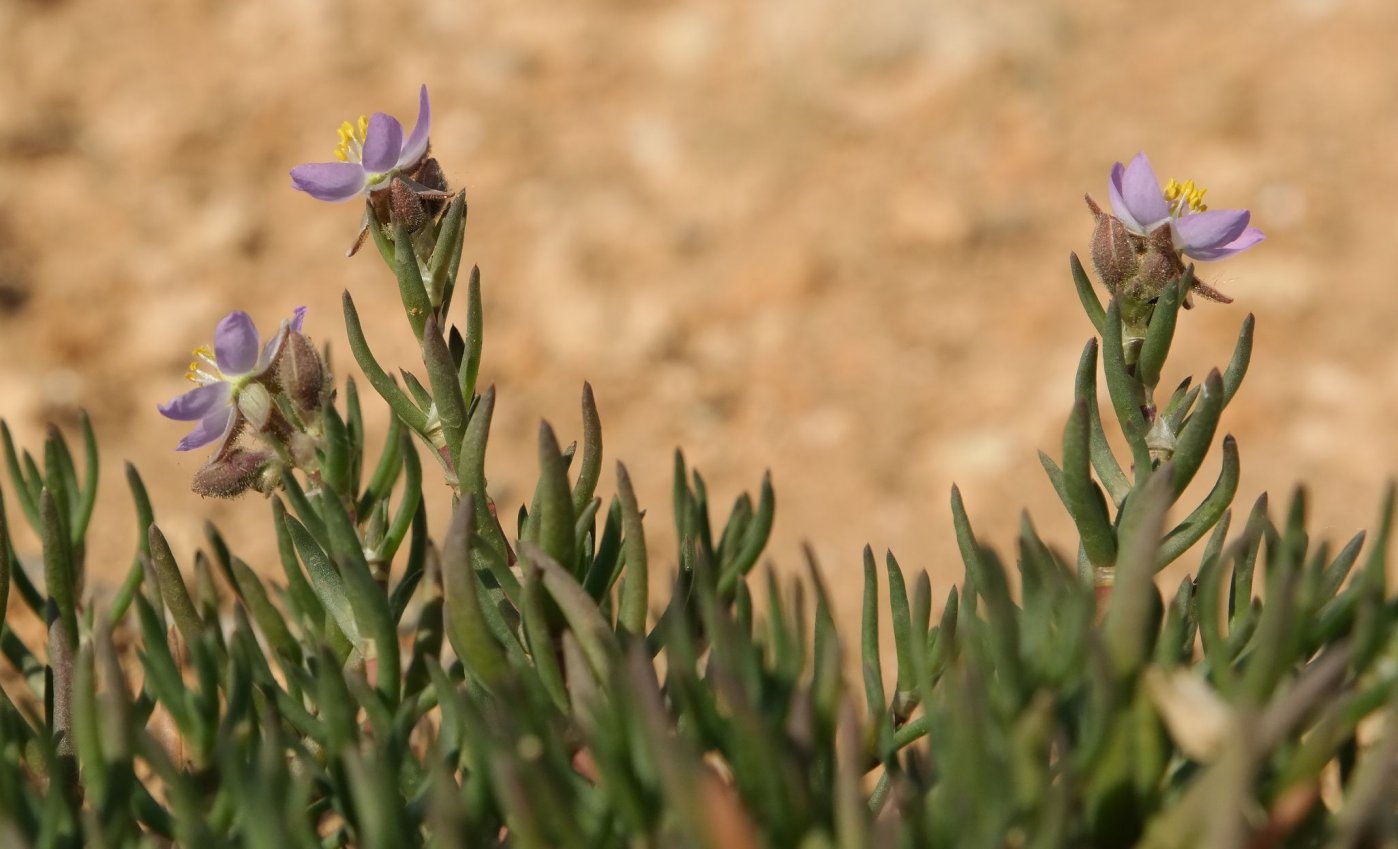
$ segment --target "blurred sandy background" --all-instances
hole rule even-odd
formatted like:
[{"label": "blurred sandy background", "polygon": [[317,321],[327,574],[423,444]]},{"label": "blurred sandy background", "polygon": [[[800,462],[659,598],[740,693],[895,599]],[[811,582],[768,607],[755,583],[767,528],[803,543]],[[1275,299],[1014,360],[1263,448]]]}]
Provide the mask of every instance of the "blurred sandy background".
[{"label": "blurred sandy background", "polygon": [[[653,518],[649,532],[662,568],[674,563],[668,514],[671,452],[678,444],[707,477],[719,515],[770,466],[778,488],[778,520],[770,555],[786,568],[800,566],[799,541],[811,541],[850,616],[856,615],[859,549],[867,541],[935,574],[939,597],[959,574],[946,503],[951,482],[959,482],[983,539],[1008,549],[1022,506],[1055,543],[1068,540],[1066,520],[1035,460],[1040,447],[1057,455],[1074,365],[1089,332],[1066,274],[1069,250],[1085,251],[1091,227],[1082,192],[1104,199],[1107,168],[1145,148],[1160,172],[1208,185],[1214,207],[1249,206],[1270,240],[1248,254],[1202,271],[1238,303],[1202,306],[1183,318],[1171,378],[1224,364],[1245,313],[1259,318],[1253,370],[1223,424],[1242,445],[1244,506],[1263,489],[1283,496],[1298,476],[1314,483],[1316,534],[1344,535],[1371,523],[1383,482],[1398,467],[1394,196],[1398,183],[1398,5],[1386,0],[1256,0],[1160,4],[986,0],[717,0],[661,2],[283,2],[0,0],[0,410],[24,445],[39,449],[45,420],[72,425],[79,404],[90,409],[102,437],[104,481],[90,565],[98,577],[124,571],[136,538],[120,469],[128,457],[145,473],[163,526],[186,558],[207,515],[231,530],[266,518],[264,501],[204,502],[186,489],[203,456],[171,451],[183,430],[153,409],[181,390],[188,353],[229,309],[247,309],[266,330],[298,304],[310,305],[309,333],[335,347],[341,375],[352,370],[338,308],[341,289],[352,290],[385,363],[413,362],[393,282],[372,252],[344,260],[360,209],[320,204],[289,189],[290,166],[329,158],[340,121],[380,109],[412,122],[420,82],[433,94],[435,153],[471,203],[466,260],[482,266],[488,315],[484,379],[500,389],[489,472],[507,516],[529,495],[537,419],[550,418],[565,440],[577,437],[579,384],[590,379],[600,400],[609,458],[627,460]],[[234,541],[243,556],[272,567],[265,544]]]}]

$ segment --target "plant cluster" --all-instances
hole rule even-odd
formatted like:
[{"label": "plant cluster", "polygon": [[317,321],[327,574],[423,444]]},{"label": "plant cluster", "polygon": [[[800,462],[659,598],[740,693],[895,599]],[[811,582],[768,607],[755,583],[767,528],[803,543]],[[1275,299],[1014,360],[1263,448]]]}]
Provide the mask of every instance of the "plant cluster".
[{"label": "plant cluster", "polygon": [[[179,449],[214,448],[192,485],[202,495],[266,494],[278,563],[246,564],[239,543],[208,524],[202,550],[179,559],[167,543],[138,472],[126,467],[140,539],[126,580],[110,600],[83,591],[92,552],[84,540],[97,497],[98,442],[84,416],[79,462],[64,435],[52,428],[38,458],[3,435],[9,504],[0,498],[0,648],[8,664],[0,691],[0,845],[8,847],[664,847],[1225,847],[1398,845],[1397,605],[1385,575],[1395,496],[1388,492],[1373,540],[1361,533],[1339,548],[1309,538],[1301,492],[1275,517],[1265,497],[1234,522],[1239,449],[1218,427],[1249,366],[1254,321],[1245,320],[1230,364],[1156,397],[1178,319],[1194,292],[1215,297],[1183,259],[1217,259],[1261,241],[1245,210],[1207,211],[1193,183],[1160,185],[1143,155],[1111,173],[1111,214],[1096,206],[1092,259],[1111,297],[1105,307],[1076,257],[1071,278],[1096,331],[1079,362],[1060,455],[1040,459],[1079,532],[1079,548],[1066,556],[1044,542],[1026,515],[1008,562],[976,537],[959,493],[950,501],[965,580],[941,597],[927,574],[865,551],[862,634],[853,642],[836,633],[830,597],[812,557],[802,577],[753,576],[773,526],[774,494],[767,479],[717,521],[703,478],[676,455],[672,510],[679,543],[664,593],[655,593],[643,511],[621,463],[610,500],[598,496],[604,469],[601,425],[590,386],[582,389],[580,442],[563,446],[548,423],[538,429],[538,480],[530,503],[503,517],[488,490],[485,459],[496,392],[479,388],[483,331],[479,271],[460,273],[467,206],[430,152],[427,89],[413,131],[383,113],[342,126],[335,161],[295,168],[293,186],[321,200],[362,200],[363,232],[395,276],[422,370],[392,373],[375,358],[350,293],[342,301],[349,347],[375,396],[332,375],[299,310],[264,342],[246,313],[229,314],[189,368],[195,388],[159,408],[169,418],[197,423]],[[1221,458],[1214,488],[1175,523],[1166,518],[1213,452]],[[393,412],[388,434],[372,460],[360,403],[376,396]],[[18,518],[42,538],[42,575],[32,574],[8,531]],[[451,517],[429,517],[422,490],[434,476],[452,492]],[[1155,575],[1181,556],[1198,565],[1172,592],[1161,593]],[[1125,447],[1118,458],[1099,407],[1099,375]],[[858,651],[863,686],[845,681],[845,654]],[[892,651],[879,644],[882,617],[892,621]]]}]

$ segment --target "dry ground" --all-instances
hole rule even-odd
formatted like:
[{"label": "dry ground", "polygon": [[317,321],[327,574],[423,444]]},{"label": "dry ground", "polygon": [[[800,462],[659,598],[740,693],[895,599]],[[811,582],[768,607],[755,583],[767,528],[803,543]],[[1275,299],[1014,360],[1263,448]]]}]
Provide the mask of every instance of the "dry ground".
[{"label": "dry ground", "polygon": [[[667,553],[670,455],[678,444],[706,475],[720,509],[770,467],[779,491],[772,557],[786,569],[799,564],[799,541],[813,543],[849,617],[856,615],[859,549],[867,541],[933,572],[940,594],[958,574],[946,503],[951,482],[959,482],[984,539],[1008,547],[1022,507],[1061,545],[1068,527],[1035,458],[1040,447],[1056,454],[1076,357],[1089,333],[1066,276],[1068,251],[1084,251],[1091,224],[1081,194],[1104,195],[1107,167],[1145,148],[1161,171],[1207,184],[1215,207],[1250,206],[1270,239],[1255,251],[1203,272],[1238,301],[1185,315],[1173,377],[1223,364],[1244,314],[1258,315],[1254,370],[1224,421],[1242,445],[1242,501],[1310,481],[1317,534],[1344,535],[1370,523],[1384,482],[1397,469],[1398,353],[1392,288],[1398,255],[1392,199],[1398,186],[1398,5],[1386,0],[1184,0],[1169,4],[988,0],[706,0],[590,3],[429,0],[413,4],[295,0],[273,3],[5,0],[0,18],[0,411],[26,446],[39,447],[46,419],[71,424],[79,404],[91,410],[106,451],[91,565],[99,579],[125,568],[135,536],[120,477],[123,458],[142,468],[165,529],[187,557],[207,516],[236,534],[266,517],[260,498],[220,504],[190,495],[185,484],[203,458],[170,451],[182,432],[153,409],[180,390],[187,354],[229,309],[248,309],[265,328],[299,304],[310,305],[309,331],[337,350],[341,373],[351,372],[339,317],[340,291],[354,292],[382,358],[407,365],[412,355],[391,280],[372,254],[343,259],[359,210],[316,203],[287,187],[292,164],[328,158],[340,120],[379,109],[411,119],[419,82],[432,88],[435,152],[471,201],[467,259],[482,266],[488,315],[484,379],[499,386],[491,481],[507,511],[528,495],[536,421],[545,416],[573,438],[580,382],[590,379],[601,403],[609,456],[626,460],[653,515],[652,543]],[[247,559],[269,563],[264,539],[234,539]]]}]

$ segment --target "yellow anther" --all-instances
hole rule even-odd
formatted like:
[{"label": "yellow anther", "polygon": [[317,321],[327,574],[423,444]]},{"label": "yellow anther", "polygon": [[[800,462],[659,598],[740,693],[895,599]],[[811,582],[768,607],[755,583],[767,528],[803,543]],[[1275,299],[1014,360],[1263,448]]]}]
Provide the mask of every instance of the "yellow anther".
[{"label": "yellow anther", "polygon": [[343,122],[337,130],[339,138],[335,151],[336,158],[340,161],[359,161],[368,123],[367,116],[360,116],[356,123],[352,124],[348,121]]},{"label": "yellow anther", "polygon": [[1181,214],[1187,211],[1194,212],[1207,211],[1207,206],[1202,202],[1208,189],[1195,186],[1194,181],[1190,180],[1181,183],[1173,178],[1167,181],[1164,191],[1164,196],[1171,205],[1177,209],[1177,214]]}]

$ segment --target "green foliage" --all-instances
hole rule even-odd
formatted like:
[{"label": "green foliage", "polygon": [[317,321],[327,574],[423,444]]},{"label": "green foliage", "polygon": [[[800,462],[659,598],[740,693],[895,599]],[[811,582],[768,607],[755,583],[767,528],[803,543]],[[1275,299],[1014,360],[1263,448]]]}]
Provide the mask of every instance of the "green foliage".
[{"label": "green foliage", "polygon": [[[604,507],[601,421],[590,385],[582,390],[580,451],[540,424],[538,485],[513,537],[503,527],[485,475],[494,388],[477,392],[483,328],[479,272],[469,273],[463,331],[448,320],[464,240],[465,198],[459,194],[419,231],[369,210],[371,236],[396,277],[427,378],[395,377],[375,360],[348,292],[343,301],[351,351],[393,419],[371,464],[356,385],[323,411],[315,451],[284,467],[270,508],[279,564],[250,564],[211,526],[204,550],[179,557],[167,542],[138,473],[127,467],[139,532],[129,575],[110,601],[85,593],[86,533],[96,499],[97,443],[84,416],[82,474],[61,433],[51,429],[39,462],[1,427],[11,502],[43,543],[37,560],[22,558],[0,499],[0,824],[5,847],[397,847],[804,846],[1110,847],[1365,846],[1398,842],[1393,805],[1398,738],[1398,606],[1386,579],[1395,494],[1389,490],[1372,541],[1359,534],[1336,553],[1308,536],[1302,492],[1277,523],[1264,497],[1236,530],[1230,512],[1240,473],[1237,442],[1216,432],[1249,364],[1253,322],[1246,319],[1230,366],[1155,400],[1192,271],[1147,304],[1131,304],[1132,334],[1123,333],[1120,303],[1101,304],[1076,257],[1071,276],[1097,332],[1079,361],[1059,459],[1040,458],[1080,533],[1075,557],[1057,553],[1023,517],[1012,567],[978,539],[959,491],[950,503],[965,579],[935,612],[930,575],[865,549],[859,688],[847,685],[843,640],[816,563],[798,580],[761,572],[762,606],[754,603],[753,573],[770,535],[776,506],[769,477],[715,526],[704,479],[675,454],[672,508],[679,544],[667,600],[652,617],[654,575],[641,506],[623,464]],[[423,501],[425,444],[454,498],[454,513],[435,536]],[[1218,441],[1221,464],[1213,489],[1176,524],[1166,519]],[[1098,357],[1129,458],[1114,456],[1098,399]],[[1196,570],[1167,599],[1156,583],[1157,570],[1194,551]],[[892,651],[879,643],[882,617],[891,621]]]}]

